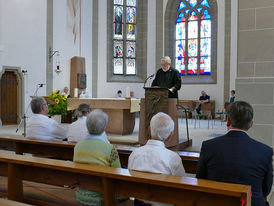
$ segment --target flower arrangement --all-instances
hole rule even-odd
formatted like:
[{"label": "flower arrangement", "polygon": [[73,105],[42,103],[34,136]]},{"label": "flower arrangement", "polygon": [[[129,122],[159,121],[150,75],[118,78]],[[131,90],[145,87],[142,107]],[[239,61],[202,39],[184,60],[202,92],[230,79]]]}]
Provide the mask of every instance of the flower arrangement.
[{"label": "flower arrangement", "polygon": [[55,104],[52,104],[48,105],[49,110],[49,114],[50,116],[59,115],[63,115],[67,113],[67,98],[63,95],[60,94],[60,90],[57,89],[54,93],[53,91],[52,93],[47,95],[48,98],[55,102]]}]

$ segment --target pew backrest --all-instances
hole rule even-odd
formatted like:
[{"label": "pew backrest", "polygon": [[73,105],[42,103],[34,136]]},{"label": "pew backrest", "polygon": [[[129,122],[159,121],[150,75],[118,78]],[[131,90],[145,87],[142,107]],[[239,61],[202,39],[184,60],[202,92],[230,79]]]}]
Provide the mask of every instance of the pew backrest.
[{"label": "pew backrest", "polygon": [[251,205],[249,200],[252,187],[243,185],[218,182],[186,177],[181,177],[166,175],[140,172],[124,169],[77,163],[66,161],[26,156],[22,155],[0,153],[0,174],[8,176],[8,198],[17,201],[24,201],[22,185],[23,180],[60,186],[65,185],[80,187],[84,189],[92,190],[104,193],[105,205],[114,205],[114,194],[123,195],[127,197],[133,197],[177,205],[185,205],[210,206],[214,205],[231,206],[240,206],[242,201],[248,201],[247,206]]},{"label": "pew backrest", "polygon": [[[73,153],[74,147],[76,143],[69,142],[47,141],[38,140],[32,139],[27,139],[22,137],[16,136],[0,136],[0,149],[5,150],[13,151],[17,154],[21,154],[28,153],[41,156],[58,158],[62,159],[73,160]],[[185,168],[186,172],[194,174],[196,173],[197,164],[199,157],[199,153],[178,151],[178,153],[181,158]],[[116,145],[116,148],[119,154],[121,164],[127,166],[128,158],[131,153],[137,147]]]}]

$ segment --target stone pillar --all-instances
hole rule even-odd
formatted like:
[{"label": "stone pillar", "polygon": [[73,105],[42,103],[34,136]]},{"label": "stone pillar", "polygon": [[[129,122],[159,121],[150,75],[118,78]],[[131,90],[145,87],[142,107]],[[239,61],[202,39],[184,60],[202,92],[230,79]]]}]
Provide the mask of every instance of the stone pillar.
[{"label": "stone pillar", "polygon": [[236,100],[243,100],[251,103],[255,111],[253,128],[249,132],[251,137],[268,145],[273,147],[274,104],[274,20],[274,0],[262,0],[258,1],[252,0],[239,0],[239,12],[238,47],[238,65],[236,83]]}]

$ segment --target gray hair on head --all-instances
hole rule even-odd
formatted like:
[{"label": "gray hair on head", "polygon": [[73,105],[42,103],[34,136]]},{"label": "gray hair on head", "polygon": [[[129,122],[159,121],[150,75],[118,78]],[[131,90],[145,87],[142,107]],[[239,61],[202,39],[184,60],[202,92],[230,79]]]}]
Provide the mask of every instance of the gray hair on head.
[{"label": "gray hair on head", "polygon": [[161,62],[164,62],[162,61],[169,63],[167,64],[171,64],[171,60],[169,56],[165,56],[161,58]]},{"label": "gray hair on head", "polygon": [[165,141],[170,135],[174,130],[174,122],[170,116],[162,112],[160,112],[153,116],[150,122],[151,133],[151,137],[155,137],[163,141]]},{"label": "gray hair on head", "polygon": [[34,97],[31,101],[30,106],[31,104],[31,109],[34,114],[39,114],[42,110],[42,106],[46,104],[47,104],[47,103],[43,97]]},{"label": "gray hair on head", "polygon": [[100,135],[101,134],[104,132],[108,122],[108,115],[101,110],[99,109],[95,109],[97,110],[93,110],[88,116],[86,122],[87,128],[89,133],[92,134]]},{"label": "gray hair on head", "polygon": [[84,104],[80,104],[77,109],[77,116],[80,117],[81,117],[87,114],[91,111],[91,108],[89,104],[82,103]]}]

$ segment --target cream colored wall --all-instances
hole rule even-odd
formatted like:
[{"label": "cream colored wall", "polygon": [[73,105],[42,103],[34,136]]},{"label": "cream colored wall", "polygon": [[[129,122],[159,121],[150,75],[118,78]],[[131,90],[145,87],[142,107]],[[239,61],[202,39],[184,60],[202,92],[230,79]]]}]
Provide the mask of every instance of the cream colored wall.
[{"label": "cream colored wall", "polygon": [[237,98],[251,103],[254,108],[255,113],[254,120],[254,125],[249,133],[253,138],[263,142],[268,145],[273,146],[274,132],[273,133],[274,117],[274,36],[274,23],[272,20],[274,17],[274,1],[270,0],[251,1],[249,0],[241,0],[239,3],[239,29],[238,33],[239,37],[238,46],[238,67],[236,83]]}]

